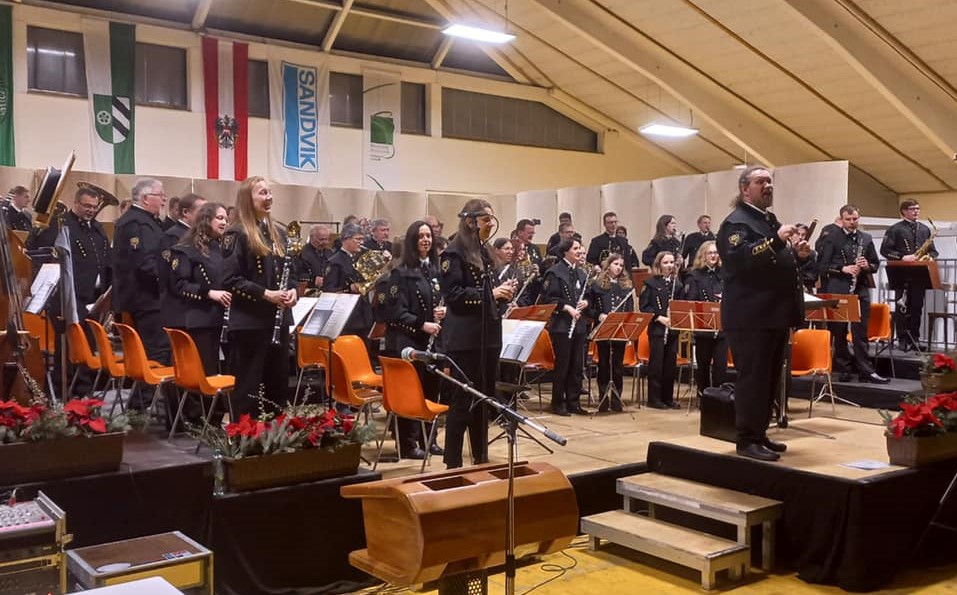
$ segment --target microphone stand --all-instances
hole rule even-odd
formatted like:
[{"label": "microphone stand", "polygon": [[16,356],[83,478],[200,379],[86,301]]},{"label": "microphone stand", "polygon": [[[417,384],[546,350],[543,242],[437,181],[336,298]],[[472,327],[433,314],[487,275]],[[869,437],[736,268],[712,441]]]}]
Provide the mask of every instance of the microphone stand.
[{"label": "microphone stand", "polygon": [[[533,429],[562,447],[568,442],[565,438],[528,417],[473,388],[470,383],[461,381],[445,373],[434,364],[430,363],[425,368],[430,372],[460,388],[473,399],[473,406],[480,407],[484,404],[496,410],[499,415],[500,423],[508,435],[507,490],[506,547],[505,564],[505,595],[514,595],[515,591],[516,562],[515,555],[515,511],[514,474],[515,453],[517,442],[517,431],[520,425]],[[445,358],[448,363],[466,378],[452,359]]]}]

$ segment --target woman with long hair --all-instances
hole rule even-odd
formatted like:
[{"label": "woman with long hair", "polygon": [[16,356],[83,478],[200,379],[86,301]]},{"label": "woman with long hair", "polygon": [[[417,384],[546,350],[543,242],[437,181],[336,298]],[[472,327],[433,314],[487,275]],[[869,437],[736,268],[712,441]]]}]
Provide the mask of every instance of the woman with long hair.
[{"label": "woman with long hair", "polygon": [[650,346],[648,385],[648,407],[663,409],[671,408],[676,409],[680,406],[674,401],[674,390],[678,342],[678,332],[670,330],[669,305],[672,295],[681,295],[681,283],[677,277],[674,254],[668,251],[659,252],[652,264],[652,276],[646,280],[639,299],[639,311],[653,314],[652,320],[647,329]]},{"label": "woman with long hair", "polygon": [[555,249],[562,258],[544,274],[540,302],[556,304],[549,332],[555,355],[555,364],[553,375],[551,409],[556,415],[589,414],[580,404],[584,364],[584,348],[588,332],[588,325],[584,319],[588,301],[582,298],[588,277],[578,264],[584,262],[585,252],[579,241],[573,238],[563,238]]},{"label": "woman with long hair", "polygon": [[[634,310],[633,286],[630,275],[625,269],[624,255],[612,253],[601,264],[601,271],[592,286],[590,292],[592,307],[597,316],[597,322],[601,322],[613,311],[626,312]],[[623,360],[626,343],[621,341],[602,340],[597,342],[598,359],[598,382],[600,394],[599,411],[606,411],[610,408],[618,413],[624,409],[620,398],[623,388]],[[611,381],[615,390],[609,399],[605,399]]]},{"label": "woman with long hair", "polygon": [[[244,413],[255,414],[260,406],[257,398],[261,389],[266,398],[281,405],[286,401],[288,377],[289,327],[292,323],[291,309],[298,299],[295,276],[290,274],[287,287],[280,287],[286,248],[286,233],[277,227],[270,215],[274,199],[268,183],[262,176],[252,176],[243,181],[237,194],[238,222],[228,230],[223,242],[223,252],[226,257],[224,286],[232,293],[229,321],[230,368],[236,379],[233,411],[237,415]],[[279,345],[271,344],[278,308],[282,312],[279,322]]]},{"label": "woman with long hair", "polygon": [[[494,395],[502,331],[497,305],[511,300],[515,285],[514,279],[499,283],[495,278],[490,255],[485,246],[495,226],[492,205],[483,199],[471,199],[463,206],[458,231],[441,258],[441,288],[448,308],[442,331],[446,352],[462,369],[477,390],[487,395]],[[466,393],[457,389],[453,393],[447,420],[444,461],[449,469],[463,465],[462,457],[464,434],[468,427],[473,463],[487,463],[487,412],[485,406],[472,407],[472,398]]]},{"label": "woman with long hair", "polygon": [[678,237],[677,226],[677,221],[675,217],[668,214],[664,214],[659,217],[656,223],[656,231],[648,246],[643,250],[641,258],[642,263],[647,266],[653,266],[657,255],[661,252],[667,251],[675,255],[677,269],[680,270],[683,265],[680,255],[682,246],[681,241]]},{"label": "woman with long hair", "polygon": [[[721,262],[715,241],[711,240],[702,243],[697,252],[693,267],[685,281],[685,299],[697,301],[720,302],[723,291],[723,281],[721,277]],[[694,332],[696,368],[695,379],[699,394],[706,388],[719,385],[725,380],[727,369],[727,345],[724,333],[711,331]]]},{"label": "woman with long hair", "polygon": [[171,248],[171,265],[175,290],[184,307],[183,319],[186,329],[196,344],[206,375],[219,374],[219,350],[225,310],[230,307],[232,295],[225,289],[223,273],[224,260],[221,245],[221,241],[226,231],[228,217],[224,205],[217,203],[205,203],[199,210],[189,230],[177,244]]},{"label": "woman with long hair", "polygon": [[[411,347],[417,350],[426,350],[431,339],[437,336],[442,329],[441,323],[445,316],[445,307],[440,305],[441,298],[438,280],[438,257],[433,243],[431,226],[420,220],[410,225],[404,237],[400,257],[392,261],[398,263],[390,272],[383,291],[377,293],[376,300],[385,304],[386,331],[385,336],[385,356],[399,358],[404,348]],[[435,444],[426,444],[428,437],[422,435],[420,422],[402,418],[397,421],[400,458],[423,459],[426,455],[425,449],[430,449],[433,454],[441,455],[445,452]],[[424,363],[414,362],[426,398],[438,402],[439,385],[438,377],[426,371]]]}]

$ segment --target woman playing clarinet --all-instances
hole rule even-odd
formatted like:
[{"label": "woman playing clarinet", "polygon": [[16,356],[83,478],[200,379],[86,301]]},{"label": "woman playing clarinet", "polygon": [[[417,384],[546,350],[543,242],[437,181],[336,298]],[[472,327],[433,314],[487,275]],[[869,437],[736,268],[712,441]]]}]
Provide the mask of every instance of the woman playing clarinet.
[{"label": "woman playing clarinet", "polygon": [[[376,301],[382,304],[387,322],[385,337],[385,354],[389,357],[399,358],[403,349],[409,347],[419,350],[426,350],[432,338],[438,335],[441,330],[441,323],[445,316],[445,306],[440,306],[441,298],[437,279],[438,271],[438,258],[432,240],[431,227],[423,221],[416,221],[407,230],[400,253],[399,264],[392,269],[384,286],[376,295]],[[445,452],[435,444],[427,445],[428,435],[423,436],[420,422],[400,417],[397,423],[400,458],[424,459],[426,455],[425,449],[429,448],[433,454],[440,455]],[[426,398],[437,402],[439,390],[438,377],[426,371],[424,363],[416,361],[415,366]]]},{"label": "woman playing clarinet", "polygon": [[668,316],[670,299],[675,295],[680,295],[680,282],[677,278],[674,253],[666,251],[658,253],[652,265],[652,277],[646,280],[639,299],[639,311],[653,314],[652,320],[647,329],[650,347],[648,384],[649,388],[648,407],[662,409],[676,409],[680,406],[674,400],[674,389],[678,340],[678,333],[670,330],[671,322]]},{"label": "woman playing clarinet", "polygon": [[[720,302],[723,291],[723,281],[720,275],[721,263],[715,241],[706,241],[698,249],[692,270],[686,279],[685,290],[685,299],[697,301]],[[711,331],[694,332],[695,352],[697,367],[695,371],[695,380],[699,394],[706,388],[720,385],[725,379],[727,367],[727,344],[723,333]]]},{"label": "woman playing clarinet", "polygon": [[196,345],[207,376],[219,374],[219,353],[225,312],[231,302],[231,293],[224,289],[223,265],[224,259],[220,243],[227,229],[227,216],[225,207],[219,203],[206,203],[199,210],[192,226],[179,243],[171,248],[171,265],[175,290],[185,309],[183,317],[186,329]]},{"label": "woman playing clarinet", "polygon": [[[225,257],[225,286],[232,294],[229,320],[230,368],[236,379],[233,411],[237,416],[246,413],[255,415],[259,407],[258,396],[262,388],[267,399],[279,404],[285,404],[288,380],[289,326],[293,323],[290,310],[297,300],[295,275],[290,275],[288,287],[280,287],[286,247],[286,233],[277,227],[270,214],[273,204],[273,197],[268,183],[262,177],[254,176],[243,181],[237,195],[238,222],[227,231],[222,244]],[[272,345],[273,332],[277,322],[277,311],[281,312],[279,319],[279,345]]]},{"label": "woman playing clarinet", "polygon": [[577,265],[584,260],[584,251],[579,241],[572,238],[563,238],[555,248],[562,258],[544,274],[540,302],[556,304],[549,332],[555,354],[555,366],[553,374],[551,410],[557,415],[589,414],[580,404],[580,394],[582,386],[584,363],[584,347],[587,339],[588,325],[584,317],[588,302],[584,297],[588,276]]},{"label": "woman playing clarinet", "polygon": [[[478,391],[490,396],[494,394],[497,369],[502,336],[502,326],[498,311],[498,304],[510,301],[515,287],[515,280],[499,282],[494,277],[491,258],[485,246],[495,225],[491,204],[482,199],[472,199],[463,206],[457,234],[441,257],[441,288],[448,308],[442,331],[446,352],[459,366]],[[472,397],[457,388],[453,394],[447,419],[444,461],[448,468],[462,467],[464,431],[468,430],[474,464],[487,462],[487,412],[484,406],[472,407]]]},{"label": "woman playing clarinet", "polygon": [[[594,310],[598,315],[598,323],[604,321],[608,314],[614,311],[634,311],[633,285],[629,274],[625,270],[624,255],[612,253],[601,264],[601,272],[591,287],[590,298]],[[621,396],[623,388],[623,360],[626,342],[604,340],[596,342],[599,359],[598,364],[598,381],[601,398],[599,411],[606,412],[610,408],[617,412],[623,411]],[[610,382],[614,384],[615,391],[609,398],[605,398]]]}]

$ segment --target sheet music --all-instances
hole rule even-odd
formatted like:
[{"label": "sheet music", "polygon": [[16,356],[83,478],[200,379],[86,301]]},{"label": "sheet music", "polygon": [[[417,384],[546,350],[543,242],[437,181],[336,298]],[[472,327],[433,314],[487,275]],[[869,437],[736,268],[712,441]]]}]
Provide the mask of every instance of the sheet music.
[{"label": "sheet music", "polygon": [[329,338],[335,338],[340,335],[352,312],[361,296],[357,294],[323,293],[318,297],[311,314],[304,324],[301,333],[306,336],[317,336]]},{"label": "sheet music", "polygon": [[295,330],[302,322],[311,311],[318,301],[319,298],[313,297],[301,297],[293,307],[291,312],[293,320],[293,322],[290,328],[290,333],[294,332]]},{"label": "sheet music", "polygon": [[42,265],[31,287],[31,298],[24,311],[34,314],[40,313],[59,283],[60,273],[60,266],[56,263],[47,263]]},{"label": "sheet music", "polygon": [[540,321],[505,319],[503,323],[503,330],[502,347],[499,359],[526,363],[532,352],[540,334],[544,330],[545,322]]}]

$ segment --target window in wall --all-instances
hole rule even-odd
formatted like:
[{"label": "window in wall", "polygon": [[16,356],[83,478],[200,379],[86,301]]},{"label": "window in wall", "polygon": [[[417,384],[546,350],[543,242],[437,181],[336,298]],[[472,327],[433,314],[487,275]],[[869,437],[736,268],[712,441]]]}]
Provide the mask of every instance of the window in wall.
[{"label": "window in wall", "polygon": [[362,128],[363,109],[362,92],[362,75],[331,72],[329,78],[330,108],[330,125],[335,126],[357,128]]},{"label": "window in wall", "polygon": [[255,117],[270,118],[270,102],[268,72],[268,64],[266,61],[248,60],[248,116]]},{"label": "window in wall", "polygon": [[187,61],[185,48],[174,47],[136,42],[135,57],[136,79],[136,104],[187,110],[188,106],[187,79]]},{"label": "window in wall", "polygon": [[31,90],[47,91],[87,97],[87,89],[85,76],[83,39],[81,33],[27,26],[27,53],[28,87]]},{"label": "window in wall", "polygon": [[426,84],[401,82],[401,99],[402,103],[401,120],[401,132],[407,134],[428,135],[428,122],[426,104]]},{"label": "window in wall", "polygon": [[595,132],[539,102],[484,94],[449,88],[442,88],[442,133],[444,137],[557,149],[598,152],[598,136]]}]

